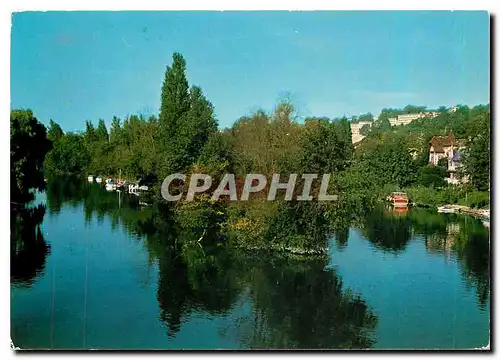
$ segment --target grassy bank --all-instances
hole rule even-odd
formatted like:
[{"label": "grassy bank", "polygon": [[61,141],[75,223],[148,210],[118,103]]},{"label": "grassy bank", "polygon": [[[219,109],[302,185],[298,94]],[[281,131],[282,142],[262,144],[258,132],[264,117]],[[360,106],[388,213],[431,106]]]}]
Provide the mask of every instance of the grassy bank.
[{"label": "grassy bank", "polygon": [[450,204],[454,204],[466,206],[475,209],[487,208],[490,204],[490,193],[487,191],[480,191],[472,189],[467,186],[452,186],[438,189],[430,187],[419,186],[416,186],[405,189],[412,204],[419,206],[426,206],[435,207]]}]

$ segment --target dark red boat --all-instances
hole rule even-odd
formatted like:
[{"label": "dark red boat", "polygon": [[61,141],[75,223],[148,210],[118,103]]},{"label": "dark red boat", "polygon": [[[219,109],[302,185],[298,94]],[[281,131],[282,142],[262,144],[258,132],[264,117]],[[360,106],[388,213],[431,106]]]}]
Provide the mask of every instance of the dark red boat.
[{"label": "dark red boat", "polygon": [[389,199],[393,206],[396,207],[407,207],[409,202],[409,200],[407,194],[403,192],[394,192],[390,195]]}]

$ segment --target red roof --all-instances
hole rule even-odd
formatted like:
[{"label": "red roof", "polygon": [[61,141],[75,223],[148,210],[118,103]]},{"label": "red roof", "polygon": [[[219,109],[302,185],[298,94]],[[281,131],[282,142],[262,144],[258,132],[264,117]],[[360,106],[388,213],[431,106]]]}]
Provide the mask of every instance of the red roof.
[{"label": "red roof", "polygon": [[444,147],[458,146],[458,142],[452,132],[451,132],[446,136],[433,136],[429,143],[434,149],[435,152],[444,152]]}]

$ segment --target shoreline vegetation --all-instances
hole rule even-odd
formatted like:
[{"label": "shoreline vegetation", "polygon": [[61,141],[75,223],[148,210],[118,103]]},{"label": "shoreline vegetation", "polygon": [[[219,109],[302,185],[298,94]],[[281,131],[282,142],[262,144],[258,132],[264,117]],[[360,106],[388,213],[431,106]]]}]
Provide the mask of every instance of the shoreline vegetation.
[{"label": "shoreline vegetation", "polygon": [[[163,240],[164,246],[181,247],[188,244],[203,246],[222,243],[237,248],[260,249],[281,249],[293,253],[324,254],[329,239],[335,234],[344,233],[351,224],[376,207],[380,200],[396,190],[406,192],[412,204],[435,207],[447,204],[459,204],[473,209],[489,207],[490,165],[490,104],[473,106],[459,105],[451,110],[445,107],[432,110],[433,118],[421,117],[406,125],[391,126],[389,119],[402,114],[422,113],[427,107],[410,105],[400,109],[383,109],[376,119],[371,113],[350,118],[300,117],[290,95],[281,96],[272,112],[259,110],[237,119],[230,128],[219,129],[214,108],[201,89],[188,83],[186,62],[181,54],[174,52],[171,64],[167,65],[161,92],[161,105],[159,115],[130,115],[123,119],[113,116],[109,130],[104,119],[99,119],[97,128],[88,120],[83,132],[66,132],[52,119],[47,129],[38,121],[31,110],[11,110],[11,202],[26,203],[33,198],[33,191],[42,191],[61,178],[96,176],[121,178],[130,182],[141,182],[153,190],[153,221],[160,223],[171,219],[181,235]],[[269,174],[332,174],[327,193],[338,194],[338,200],[330,202],[262,201],[256,192],[252,202],[213,202],[202,193],[192,202],[180,201],[168,204],[161,198],[160,189],[163,179],[173,173],[194,174],[208,174],[217,180],[227,173],[243,176],[248,173]],[[445,180],[448,170],[446,164],[429,165],[429,141],[434,136],[443,136],[449,133],[466,142],[459,176],[467,175],[469,182],[457,185],[446,184]],[[369,120],[372,125],[362,129],[364,139],[353,145],[350,124]],[[304,182],[297,178],[296,190],[301,194]],[[319,188],[319,181],[313,183],[312,193]],[[278,190],[278,197],[285,192]]]}]

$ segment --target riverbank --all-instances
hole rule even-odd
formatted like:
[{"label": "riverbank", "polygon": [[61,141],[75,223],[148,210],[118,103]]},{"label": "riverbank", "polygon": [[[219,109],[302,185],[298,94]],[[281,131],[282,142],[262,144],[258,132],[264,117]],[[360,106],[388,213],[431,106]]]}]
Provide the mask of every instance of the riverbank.
[{"label": "riverbank", "polygon": [[324,256],[328,253],[329,247],[321,247],[313,249],[308,249],[300,247],[279,246],[275,246],[271,245],[265,248],[256,246],[246,246],[238,245],[240,246],[235,246],[235,248],[245,252],[260,252],[265,253],[278,254],[289,257],[302,258],[316,257],[320,256]]},{"label": "riverbank", "polygon": [[405,190],[412,206],[415,206],[427,208],[436,208],[443,206],[454,206],[458,209],[466,210],[467,209],[476,210],[489,208],[490,202],[490,195],[489,191],[478,191],[466,186],[453,186],[437,189],[430,187],[416,186],[407,188]]},{"label": "riverbank", "polygon": [[471,215],[477,217],[487,219],[489,220],[490,216],[490,211],[489,207],[481,209],[473,208],[464,205],[452,204],[444,204],[439,206],[427,204],[409,203],[409,206],[430,209],[436,209],[440,213],[454,213]]},{"label": "riverbank", "polygon": [[490,217],[490,209],[474,209],[466,206],[453,204],[449,204],[438,207],[438,212],[447,213],[461,213],[475,216],[477,217],[489,219]]}]

